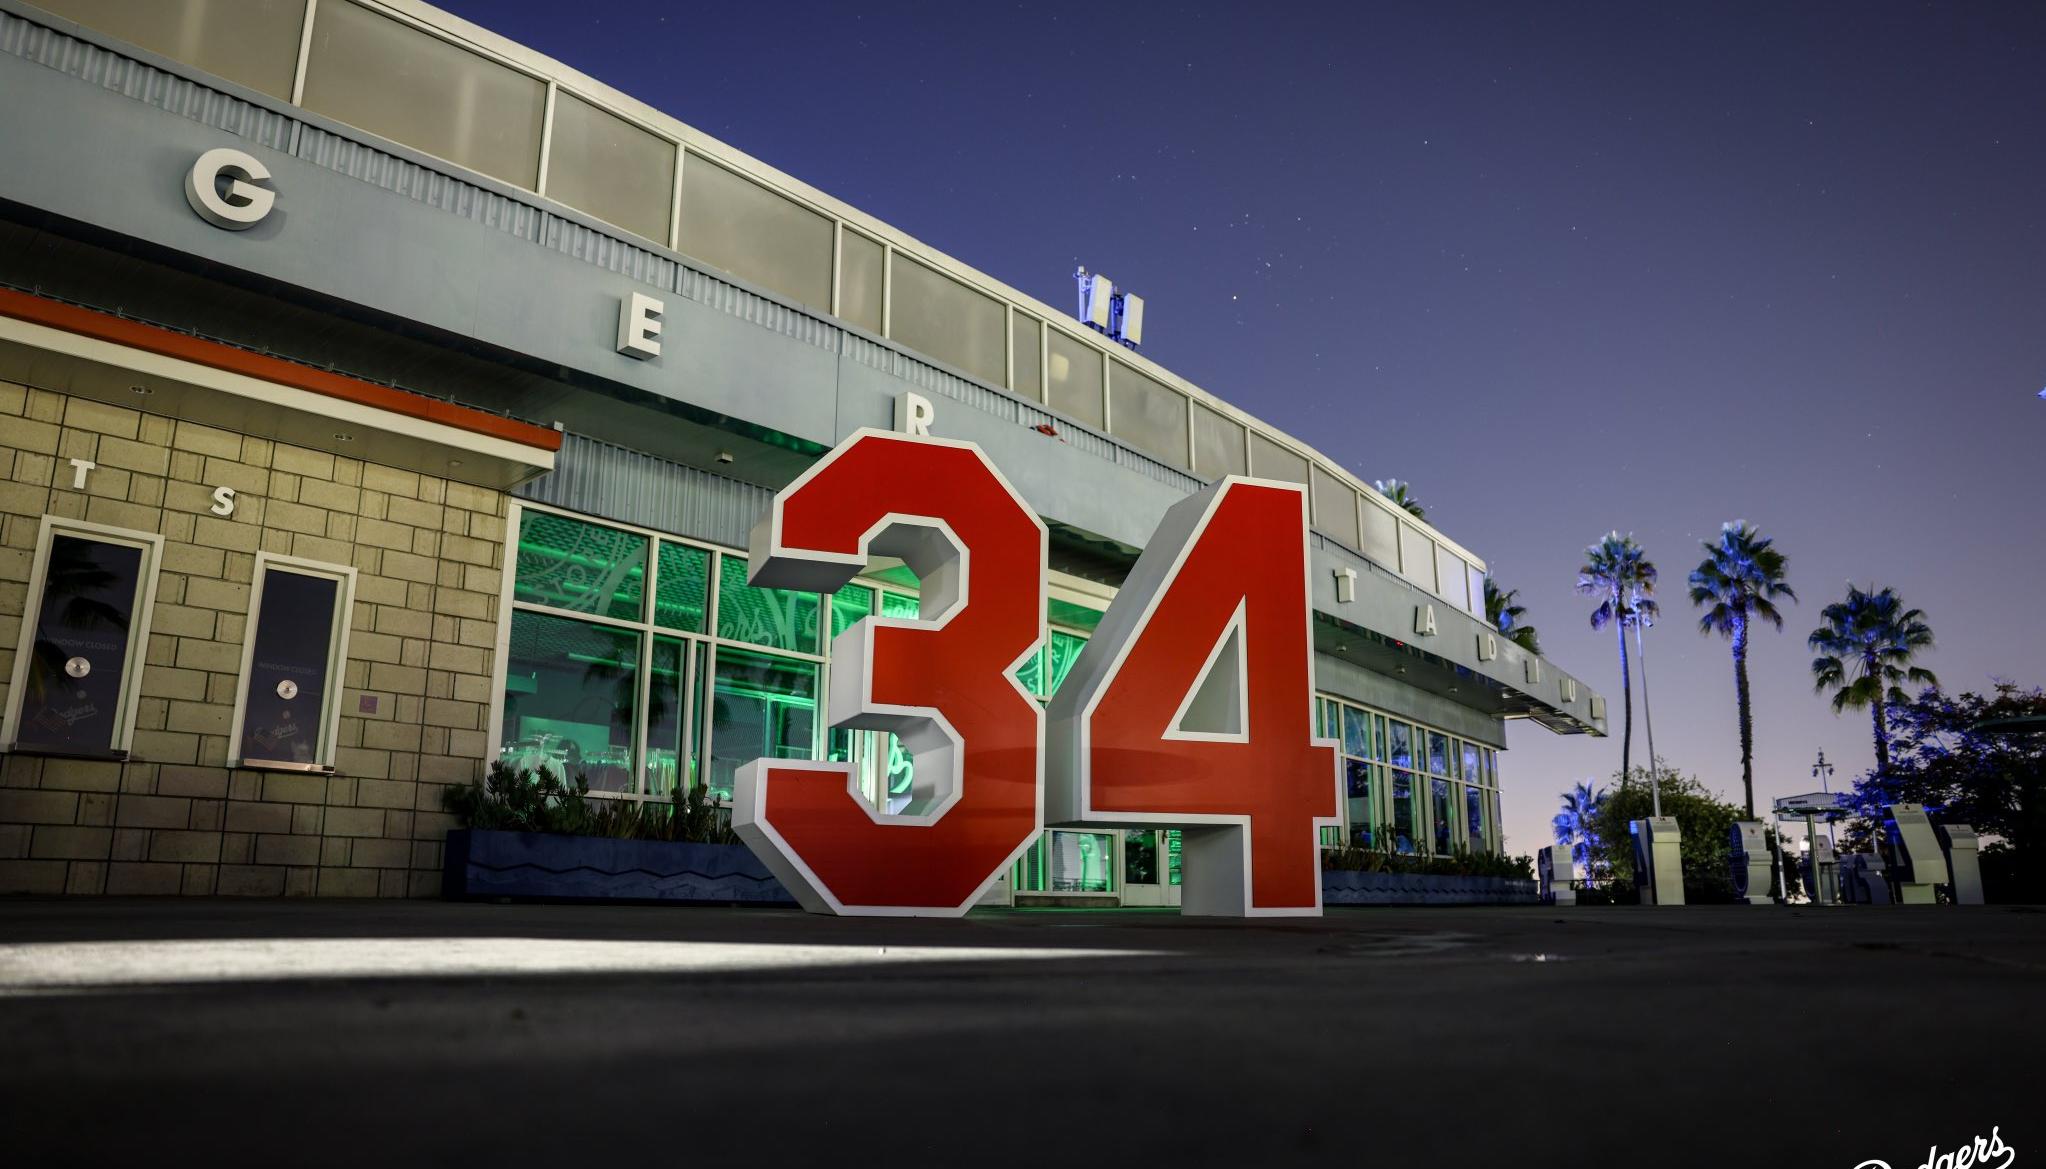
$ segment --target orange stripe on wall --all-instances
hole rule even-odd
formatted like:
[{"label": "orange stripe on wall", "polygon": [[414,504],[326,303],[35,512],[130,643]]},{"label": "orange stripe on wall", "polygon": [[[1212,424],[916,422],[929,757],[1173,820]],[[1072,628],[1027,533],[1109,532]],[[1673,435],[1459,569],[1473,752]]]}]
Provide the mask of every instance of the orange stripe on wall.
[{"label": "orange stripe on wall", "polygon": [[564,437],[558,431],[244,350],[235,347],[14,290],[0,289],[0,315],[325,396],[552,452],[560,451]]}]

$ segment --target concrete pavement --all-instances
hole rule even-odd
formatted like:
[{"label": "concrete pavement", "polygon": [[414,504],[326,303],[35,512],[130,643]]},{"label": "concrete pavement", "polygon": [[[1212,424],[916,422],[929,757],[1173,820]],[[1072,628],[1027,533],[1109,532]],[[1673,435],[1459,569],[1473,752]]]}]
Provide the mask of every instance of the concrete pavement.
[{"label": "concrete pavement", "polygon": [[0,900],[0,1160],[21,1166],[135,1164],[393,1165],[822,1164],[1129,1166],[1200,1164],[1860,1165],[1874,1157],[1904,1169],[1998,1127],[2006,1144],[2035,1156],[2043,1146],[2035,1080],[2046,1039],[2046,915],[2032,908],[1338,909],[1318,921],[1216,922],[1156,912],[1006,911],[949,921],[834,921],[791,911],[376,902]]}]

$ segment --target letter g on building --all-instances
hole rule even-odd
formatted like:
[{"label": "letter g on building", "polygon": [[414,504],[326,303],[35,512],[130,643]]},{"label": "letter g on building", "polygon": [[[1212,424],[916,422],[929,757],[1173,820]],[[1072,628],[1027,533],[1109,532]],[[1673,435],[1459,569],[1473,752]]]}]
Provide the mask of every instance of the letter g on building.
[{"label": "letter g on building", "polygon": [[[244,230],[255,225],[267,216],[274,206],[276,192],[256,184],[270,179],[270,172],[258,159],[243,151],[222,146],[202,153],[186,176],[185,192],[188,202],[198,215],[215,226],[228,230]],[[223,192],[220,181],[223,177],[228,180]]]}]

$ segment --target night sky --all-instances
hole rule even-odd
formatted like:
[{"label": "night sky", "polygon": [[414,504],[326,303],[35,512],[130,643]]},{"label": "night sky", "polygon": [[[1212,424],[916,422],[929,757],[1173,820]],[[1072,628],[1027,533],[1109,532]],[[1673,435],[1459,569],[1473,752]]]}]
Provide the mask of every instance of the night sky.
[{"label": "night sky", "polygon": [[1609,529],[1634,532],[1663,571],[1664,622],[1648,638],[1659,753],[1738,803],[1741,778],[1727,644],[1700,636],[1682,582],[1723,520],[1747,518],[1778,539],[1802,602],[1753,646],[1758,799],[1812,789],[1811,759],[1823,747],[1843,783],[1873,764],[1867,712],[1836,716],[1811,687],[1804,637],[1848,580],[1892,587],[1929,615],[1939,646],[1925,661],[1951,689],[2046,682],[2040,514],[2046,373],[2046,7],[2034,5],[1764,4],[1461,7],[1448,4],[703,4],[455,0],[444,6],[612,85],[1052,305],[1070,309],[1076,263],[1147,297],[1146,355],[1372,478],[1410,479],[1433,520],[1527,602],[1548,656],[1611,698],[1612,738],[1564,737],[1514,722],[1503,770],[1509,849],[1528,853],[1546,842],[1559,790],[1619,766],[1618,650],[1571,588],[1583,548]]}]

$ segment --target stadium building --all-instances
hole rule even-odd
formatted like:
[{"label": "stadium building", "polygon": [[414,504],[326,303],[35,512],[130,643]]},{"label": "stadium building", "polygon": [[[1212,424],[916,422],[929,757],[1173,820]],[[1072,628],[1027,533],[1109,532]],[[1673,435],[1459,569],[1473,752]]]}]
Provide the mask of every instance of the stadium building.
[{"label": "stadium building", "polygon": [[[819,712],[833,636],[866,613],[915,613],[916,578],[886,563],[830,597],[749,587],[743,545],[773,493],[854,429],[928,417],[929,432],[980,444],[1052,529],[1048,643],[1021,679],[1043,696],[1055,691],[1165,508],[1219,475],[1240,471],[1309,487],[1320,718],[1347,756],[1343,840],[1403,852],[1497,851],[1504,721],[1528,717],[1559,733],[1602,732],[1604,700],[1485,624],[1482,560],[1310,447],[1139,355],[1140,306],[1098,283],[1085,320],[1034,299],[795,179],[544,56],[413,0],[0,0],[0,684],[0,892],[424,895],[438,890],[445,785],[471,782],[491,759],[577,769],[607,798],[666,800],[679,783],[728,792],[737,767],[758,757],[853,759],[877,809],[907,798],[910,763],[885,733],[831,731]],[[1177,901],[1178,849],[1169,832],[1050,830],[1015,869],[1001,895],[1155,905]]]}]

